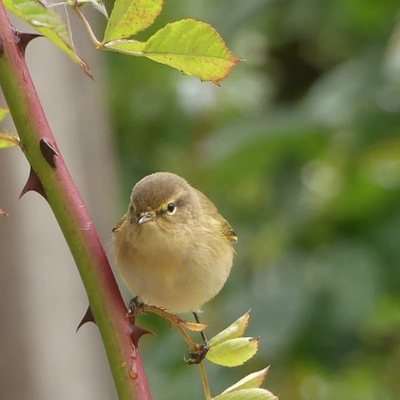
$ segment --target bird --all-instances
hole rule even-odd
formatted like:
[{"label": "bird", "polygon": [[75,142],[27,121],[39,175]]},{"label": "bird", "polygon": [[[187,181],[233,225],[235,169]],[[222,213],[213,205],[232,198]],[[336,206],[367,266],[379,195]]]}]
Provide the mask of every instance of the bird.
[{"label": "bird", "polygon": [[197,320],[197,313],[203,305],[219,293],[226,281],[230,273],[235,252],[233,246],[237,237],[231,226],[221,215],[213,203],[200,191],[191,186],[184,178],[169,172],[157,172],[144,177],[133,187],[128,210],[113,229],[113,247],[116,264],[121,277],[131,294],[138,297],[143,303],[158,307],[175,314],[193,312]]}]

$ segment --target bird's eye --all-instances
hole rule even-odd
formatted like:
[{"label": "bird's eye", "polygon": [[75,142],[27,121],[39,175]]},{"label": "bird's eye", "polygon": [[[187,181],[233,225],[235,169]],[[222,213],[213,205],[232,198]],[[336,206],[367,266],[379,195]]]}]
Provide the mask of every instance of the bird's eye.
[{"label": "bird's eye", "polygon": [[167,207],[167,211],[169,214],[173,214],[176,210],[176,206],[175,203],[172,202],[168,204]]}]

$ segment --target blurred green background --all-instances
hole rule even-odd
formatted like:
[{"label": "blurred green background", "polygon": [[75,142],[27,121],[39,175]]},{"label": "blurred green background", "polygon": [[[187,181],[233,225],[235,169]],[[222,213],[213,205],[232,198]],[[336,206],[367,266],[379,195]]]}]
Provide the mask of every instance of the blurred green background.
[{"label": "blurred green background", "polygon": [[[121,216],[127,206],[130,191],[134,183],[146,174],[157,171],[170,171],[179,174],[210,197],[233,226],[238,236],[237,255],[230,279],[219,296],[204,307],[203,321],[209,325],[208,333],[211,337],[251,308],[252,312],[248,335],[261,337],[260,350],[253,359],[241,367],[230,369],[208,365],[213,396],[249,373],[271,364],[265,387],[285,399],[400,399],[400,393],[400,138],[400,34],[398,1],[356,0],[293,0],[279,1],[257,0],[175,0],[166,2],[164,12],[155,25],[139,36],[144,40],[167,23],[187,17],[203,20],[213,25],[236,55],[246,60],[234,68],[231,75],[217,87],[148,60],[108,54],[110,105],[120,159],[121,181]],[[139,320],[139,325],[151,327],[159,336],[142,339],[142,351],[154,399],[202,399],[200,376],[196,367],[189,367],[181,361],[186,348],[180,336],[163,321],[149,316]]]}]

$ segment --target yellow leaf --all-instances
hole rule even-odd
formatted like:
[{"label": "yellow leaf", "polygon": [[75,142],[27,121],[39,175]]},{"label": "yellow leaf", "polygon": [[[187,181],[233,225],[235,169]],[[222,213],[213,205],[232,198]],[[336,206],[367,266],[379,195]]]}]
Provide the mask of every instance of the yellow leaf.
[{"label": "yellow leaf", "polygon": [[252,373],[243,378],[239,381],[222,392],[222,394],[231,392],[243,389],[258,388],[261,386],[264,381],[266,376],[269,369],[269,367],[267,367],[262,370]]},{"label": "yellow leaf", "polygon": [[0,149],[2,148],[6,148],[20,145],[19,137],[11,133],[7,132],[0,132]]},{"label": "yellow leaf", "polygon": [[103,43],[118,39],[122,39],[130,37],[152,25],[162,9],[163,4],[163,0],[115,0],[114,7],[107,25],[104,38]]},{"label": "yellow leaf", "polygon": [[168,24],[157,32],[147,41],[143,51],[145,56],[157,62],[165,64],[177,69],[186,75],[195,76],[199,77],[203,81],[210,81],[217,82],[223,79],[229,74],[232,67],[240,61],[226,46],[221,37],[209,24],[191,19],[187,19]]},{"label": "yellow leaf", "polygon": [[244,337],[246,338],[239,338],[231,339],[210,347],[206,357],[210,362],[227,367],[234,367],[242,364],[254,356],[258,349],[259,338],[253,339],[255,338]]},{"label": "yellow leaf", "polygon": [[[229,50],[221,37],[209,24],[191,19],[185,19],[176,22],[170,23],[158,31],[144,43],[138,42],[131,40],[117,39],[105,42],[103,47],[109,50],[137,56],[143,56],[158,62],[179,70],[186,75],[199,77],[203,81],[211,81],[217,84],[221,80],[228,76],[233,66],[242,61]],[[114,38],[114,35],[107,38]]]},{"label": "yellow leaf", "polygon": [[5,108],[0,107],[0,122],[9,112],[9,110]]},{"label": "yellow leaf", "polygon": [[181,320],[181,322],[179,322],[179,324],[191,331],[195,332],[199,332],[204,331],[207,327],[207,325],[205,324],[198,323]]},{"label": "yellow leaf", "polygon": [[210,346],[215,346],[215,345],[227,340],[239,337],[243,335],[248,326],[250,315],[250,310],[242,316],[221,332],[212,338],[209,342]]},{"label": "yellow leaf", "polygon": [[274,395],[269,391],[264,389],[256,388],[251,389],[244,389],[228,393],[224,393],[213,398],[213,400],[279,400],[279,397]]},{"label": "yellow leaf", "polygon": [[90,72],[87,65],[79,56],[70,38],[68,29],[61,17],[53,8],[44,6],[40,1],[34,0],[2,0],[7,9],[20,18],[31,25],[36,30],[40,33],[45,36],[67,54],[73,61],[79,65],[82,70],[90,76]]}]

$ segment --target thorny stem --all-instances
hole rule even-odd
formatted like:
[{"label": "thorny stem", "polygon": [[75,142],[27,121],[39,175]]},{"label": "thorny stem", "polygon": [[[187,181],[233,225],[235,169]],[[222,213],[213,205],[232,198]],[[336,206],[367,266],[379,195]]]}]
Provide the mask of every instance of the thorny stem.
[{"label": "thorny stem", "polygon": [[0,85],[21,140],[21,146],[37,180],[31,189],[43,194],[48,202],[60,226],[74,258],[87,292],[92,313],[101,333],[120,400],[147,400],[151,399],[139,353],[132,343],[132,338],[136,338],[134,330],[131,335],[132,327],[125,321],[126,309],[106,256],[92,221],[72,179],[58,147],[43,110],[24,58],[24,46],[14,32],[3,4],[0,0]]}]

